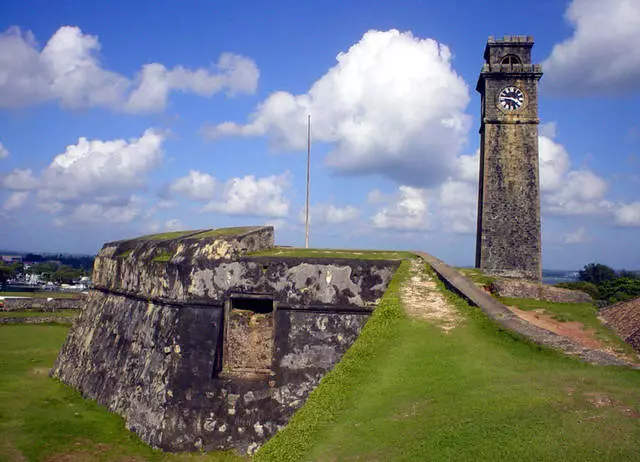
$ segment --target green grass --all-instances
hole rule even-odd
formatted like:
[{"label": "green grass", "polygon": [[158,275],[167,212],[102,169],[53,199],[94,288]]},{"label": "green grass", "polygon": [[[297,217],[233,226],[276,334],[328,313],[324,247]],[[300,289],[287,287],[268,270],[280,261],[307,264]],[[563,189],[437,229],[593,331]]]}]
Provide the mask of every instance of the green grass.
[{"label": "green grass", "polygon": [[126,258],[132,253],[133,249],[129,249],[129,250],[124,251],[117,255],[116,254],[116,258]]},{"label": "green grass", "polygon": [[155,262],[160,262],[165,263],[171,260],[172,256],[172,254],[166,251],[163,251],[152,260]]},{"label": "green grass", "polygon": [[192,236],[192,238],[196,239],[200,239],[214,237],[223,237],[227,236],[240,235],[248,232],[252,230],[256,229],[256,227],[230,227],[226,228],[222,228],[209,230]]},{"label": "green grass", "polygon": [[49,312],[35,311],[0,311],[0,318],[38,317],[46,316],[65,317],[73,317],[77,316],[81,312],[78,310],[67,309],[69,310],[61,310]]},{"label": "green grass", "polygon": [[490,286],[495,281],[495,277],[492,277],[485,274],[479,269],[473,268],[457,268],[463,275],[470,279],[476,284],[481,286],[486,287]]},{"label": "green grass", "polygon": [[633,348],[624,342],[611,331],[607,326],[603,325],[597,317],[597,308],[591,303],[566,303],[542,301],[530,299],[512,298],[498,297],[499,301],[508,306],[515,306],[526,311],[540,310],[551,315],[555,319],[561,322],[579,322],[585,326],[585,328],[595,330],[596,337],[621,352],[633,355],[635,355]]},{"label": "green grass", "polygon": [[172,455],[153,450],[140,441],[135,434],[125,429],[123,419],[91,401],[83,399],[80,394],[58,381],[49,378],[47,374],[67,334],[68,327],[47,325],[2,325],[0,329],[0,461],[42,461],[47,459],[69,461],[165,461],[196,460],[204,462],[213,461],[234,461],[242,459],[229,453],[214,453],[204,456],[197,454],[184,454]]},{"label": "green grass", "polygon": [[[398,287],[409,276],[404,262],[378,307],[357,340],[341,361],[323,380],[291,422],[258,452],[256,460],[288,461],[299,460],[416,460],[508,460],[531,461],[638,460],[637,443],[640,439],[640,393],[640,371],[588,365],[505,332],[490,321],[479,309],[468,306],[462,299],[448,292],[446,296],[466,320],[447,335],[430,323],[408,319],[402,313]],[[595,403],[604,396],[610,404],[599,407]]]},{"label": "green grass", "polygon": [[146,240],[165,240],[178,238],[189,234],[194,231],[175,231],[171,232],[160,233],[142,236],[135,239]]},{"label": "green grass", "polygon": [[63,292],[8,292],[0,291],[0,297],[19,297],[42,298],[82,298],[85,296],[83,294]]},{"label": "green grass", "polygon": [[306,258],[340,258],[370,260],[400,260],[409,258],[414,254],[406,251],[384,251],[337,249],[311,249],[299,248],[275,247],[275,248],[257,251],[246,254],[249,256],[272,256],[283,257]]}]

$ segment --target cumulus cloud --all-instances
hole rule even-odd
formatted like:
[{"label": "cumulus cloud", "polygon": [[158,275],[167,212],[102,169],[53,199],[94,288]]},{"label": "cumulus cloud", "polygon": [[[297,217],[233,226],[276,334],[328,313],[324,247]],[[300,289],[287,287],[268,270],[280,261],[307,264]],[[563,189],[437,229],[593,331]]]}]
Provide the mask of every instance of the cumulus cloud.
[{"label": "cumulus cloud", "polygon": [[[556,215],[577,215],[594,214],[606,212],[613,206],[605,198],[608,188],[606,181],[595,173],[587,169],[577,170],[570,170],[571,164],[569,155],[563,145],[546,136],[539,136],[540,184],[543,210]],[[552,132],[546,131],[550,134],[555,134],[555,127]]]},{"label": "cumulus cloud", "polygon": [[182,223],[179,219],[171,219],[165,222],[165,229],[168,231],[175,231],[182,230],[184,229],[184,225]]},{"label": "cumulus cloud", "polygon": [[130,196],[124,203],[118,204],[107,204],[96,202],[88,202],[69,207],[71,212],[64,216],[56,218],[53,222],[58,226],[62,226],[68,224],[117,224],[128,223],[141,216],[143,209],[143,201],[139,198],[135,196]]},{"label": "cumulus cloud", "polygon": [[4,202],[3,207],[4,210],[9,211],[20,208],[23,206],[29,195],[29,193],[25,191],[21,192],[15,192],[10,195],[8,199]]},{"label": "cumulus cloud", "polygon": [[398,188],[398,191],[390,203],[380,208],[375,215],[371,216],[371,221],[376,228],[401,230],[416,230],[427,229],[432,225],[429,214],[430,199],[426,190],[403,185]]},{"label": "cumulus cloud", "polygon": [[266,135],[276,150],[302,150],[306,145],[306,128],[307,114],[312,114],[312,135],[314,140],[330,143],[332,147],[325,162],[337,171],[345,173],[379,173],[404,184],[428,186],[455,172],[456,156],[465,141],[470,117],[464,113],[470,99],[467,85],[451,67],[452,55],[448,48],[432,39],[419,39],[408,32],[390,31],[369,31],[347,51],[337,56],[337,64],[311,86],[306,94],[295,95],[282,91],[274,93],[258,106],[250,121],[244,125],[228,122],[204,128],[205,134],[210,137]]},{"label": "cumulus cloud", "polygon": [[587,235],[587,231],[585,227],[578,227],[575,231],[568,233],[564,234],[564,244],[580,244],[589,242],[591,239]]},{"label": "cumulus cloud", "polygon": [[190,199],[198,201],[211,201],[214,195],[216,188],[216,181],[214,177],[208,174],[194,170],[190,170],[188,175],[184,177],[178,178],[172,182],[169,189],[173,193],[180,194]]},{"label": "cumulus cloud", "polygon": [[442,228],[447,231],[460,234],[470,234],[475,232],[477,221],[477,185],[475,182],[455,181],[447,181],[439,188],[439,199],[440,215],[442,219]]},{"label": "cumulus cloud", "polygon": [[203,211],[221,212],[232,215],[245,215],[249,216],[282,218],[288,216],[290,203],[286,193],[290,186],[289,173],[281,175],[257,178],[253,175],[248,175],[241,178],[232,178],[223,184],[221,198],[210,202],[204,206]]},{"label": "cumulus cloud", "polygon": [[[359,210],[352,206],[339,207],[332,204],[317,204],[310,207],[309,216],[310,223],[317,225],[331,224],[332,225],[342,224],[356,219],[360,214]],[[300,212],[299,219],[301,223],[305,223],[305,211],[303,208]]]},{"label": "cumulus cloud", "polygon": [[7,157],[11,154],[10,153],[8,149],[4,147],[2,143],[0,143],[0,159],[2,159]]},{"label": "cumulus cloud", "polygon": [[166,105],[168,96],[171,91],[191,92],[201,96],[210,96],[223,90],[230,95],[238,93],[252,93],[256,90],[259,73],[257,66],[251,59],[230,53],[223,53],[214,67],[191,70],[179,66],[169,69],[158,63],[146,64],[133,80],[103,68],[99,58],[100,45],[98,37],[86,34],[78,27],[64,26],[56,31],[41,50],[30,32],[23,33],[18,27],[12,27],[0,35],[0,107],[19,107],[47,101],[57,101],[61,106],[74,109],[93,107],[105,107],[113,110],[133,113],[162,111]]},{"label": "cumulus cloud", "polygon": [[555,45],[550,56],[543,63],[545,78],[542,84],[544,89],[560,95],[622,94],[640,90],[640,49],[637,45],[640,41],[640,3],[636,0],[573,0],[569,6],[565,16],[574,29],[573,35],[561,43]]},{"label": "cumulus cloud", "polygon": [[34,191],[38,208],[53,215],[57,215],[56,224],[61,225],[68,223],[128,223],[142,214],[142,200],[130,194],[145,186],[147,174],[161,163],[164,134],[150,129],[138,138],[113,140],[109,141],[91,140],[81,137],[76,144],[67,146],[64,152],[55,156],[50,164],[37,175],[30,169],[16,169],[5,176],[0,182],[3,188],[22,194],[14,197],[26,197],[28,191]]},{"label": "cumulus cloud", "polygon": [[628,204],[621,204],[614,212],[615,220],[616,224],[626,227],[640,227],[640,202],[635,202]]},{"label": "cumulus cloud", "polygon": [[144,184],[146,174],[160,164],[162,157],[162,144],[165,138],[164,133],[149,129],[141,137],[128,140],[119,139],[110,141],[90,140],[82,136],[76,144],[67,146],[64,153],[58,154],[43,172],[39,180],[39,198],[49,200],[68,200],[89,195],[108,195],[138,188]]},{"label": "cumulus cloud", "polygon": [[38,180],[33,175],[32,169],[15,169],[4,177],[2,181],[2,186],[7,189],[12,190],[29,190],[37,188],[38,184]]}]

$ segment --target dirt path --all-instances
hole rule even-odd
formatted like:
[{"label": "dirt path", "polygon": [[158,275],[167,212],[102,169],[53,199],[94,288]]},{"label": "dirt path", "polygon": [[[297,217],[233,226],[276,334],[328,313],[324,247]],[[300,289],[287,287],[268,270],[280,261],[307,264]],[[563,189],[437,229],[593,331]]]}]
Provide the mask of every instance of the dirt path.
[{"label": "dirt path", "polygon": [[632,356],[599,339],[594,329],[585,329],[585,326],[579,322],[563,322],[553,319],[553,315],[544,312],[540,310],[526,311],[513,306],[508,306],[509,309],[521,318],[532,324],[568,338],[586,347],[606,352],[613,355],[622,360],[635,365],[640,365],[640,358],[636,356]]},{"label": "dirt path", "polygon": [[558,334],[572,339],[586,347],[601,350],[609,350],[596,336],[596,331],[592,329],[586,329],[582,323],[578,322],[561,322],[555,319],[549,314],[537,310],[529,311],[522,310],[514,306],[507,307],[520,317],[534,325],[538,326]]},{"label": "dirt path", "polygon": [[426,271],[425,264],[422,260],[411,260],[410,274],[410,278],[402,287],[400,291],[401,299],[406,312],[410,317],[431,322],[435,324],[446,333],[450,332],[453,329],[461,322],[461,318],[457,310],[448,303],[442,294],[438,289],[436,283]]}]

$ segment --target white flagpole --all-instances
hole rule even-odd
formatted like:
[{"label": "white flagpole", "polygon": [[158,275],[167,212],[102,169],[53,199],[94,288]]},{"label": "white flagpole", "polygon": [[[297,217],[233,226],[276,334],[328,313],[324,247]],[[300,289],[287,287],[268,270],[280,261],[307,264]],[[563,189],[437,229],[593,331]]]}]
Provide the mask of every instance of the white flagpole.
[{"label": "white flagpole", "polygon": [[307,139],[308,143],[307,158],[307,166],[306,189],[306,196],[305,219],[305,248],[309,248],[309,207],[310,185],[310,123],[311,115],[308,115],[308,122]]}]

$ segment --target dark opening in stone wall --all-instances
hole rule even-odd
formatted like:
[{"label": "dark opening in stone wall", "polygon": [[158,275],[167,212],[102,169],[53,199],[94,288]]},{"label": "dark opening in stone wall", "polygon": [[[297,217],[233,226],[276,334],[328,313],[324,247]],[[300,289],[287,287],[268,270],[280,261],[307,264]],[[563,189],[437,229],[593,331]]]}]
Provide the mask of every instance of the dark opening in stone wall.
[{"label": "dark opening in stone wall", "polygon": [[225,307],[224,338],[222,373],[228,376],[261,379],[269,379],[273,373],[274,334],[275,330],[274,319],[274,303],[273,296],[263,295],[232,295]]}]

